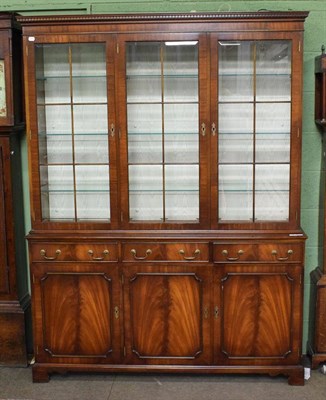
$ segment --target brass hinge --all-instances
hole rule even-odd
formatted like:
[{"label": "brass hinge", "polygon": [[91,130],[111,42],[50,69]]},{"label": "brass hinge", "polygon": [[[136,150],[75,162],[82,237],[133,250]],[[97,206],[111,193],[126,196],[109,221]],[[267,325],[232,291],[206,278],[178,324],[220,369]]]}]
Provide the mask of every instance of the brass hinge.
[{"label": "brass hinge", "polygon": [[299,139],[300,135],[300,129],[298,126],[297,132],[297,136]]},{"label": "brass hinge", "polygon": [[117,54],[119,54],[119,45],[117,42],[116,49]]},{"label": "brass hinge", "polygon": [[301,52],[301,41],[299,41],[298,47],[298,51]]},{"label": "brass hinge", "polygon": [[29,139],[31,142],[32,137],[32,133],[30,128],[29,133]]},{"label": "brass hinge", "polygon": [[25,47],[25,51],[27,58],[29,54],[28,48],[27,44]]}]

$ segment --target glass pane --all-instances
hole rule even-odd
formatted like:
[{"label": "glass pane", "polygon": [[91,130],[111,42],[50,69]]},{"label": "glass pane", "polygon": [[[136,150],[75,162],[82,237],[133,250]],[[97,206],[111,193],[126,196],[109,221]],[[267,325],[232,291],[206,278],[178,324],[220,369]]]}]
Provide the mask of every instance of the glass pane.
[{"label": "glass pane", "polygon": [[235,220],[250,221],[253,217],[253,165],[219,165],[219,220]]},{"label": "glass pane", "polygon": [[99,163],[109,163],[108,134],[96,135],[84,134],[74,135],[75,163],[90,163],[94,164]]},{"label": "glass pane", "polygon": [[92,78],[84,77],[72,77],[73,97],[73,103],[107,103],[107,87],[106,78],[100,76],[98,77],[90,77]]},{"label": "glass pane", "polygon": [[157,75],[161,76],[161,47],[160,43],[150,42],[133,42],[127,44],[126,49],[126,70],[127,76],[135,76]]},{"label": "glass pane", "polygon": [[254,109],[253,104],[219,104],[219,162],[222,163],[245,162],[252,162],[253,158],[253,143],[254,121],[253,122]]},{"label": "glass pane", "polygon": [[75,217],[74,206],[74,198],[73,194],[74,190],[73,174],[73,170],[72,166],[41,166],[40,169],[41,191],[43,200],[42,207],[43,216],[46,216],[51,219],[72,219]]},{"label": "glass pane", "polygon": [[69,77],[70,73],[69,56],[69,45],[65,44],[51,44],[47,45],[36,45],[35,49],[36,63],[37,64],[36,71],[36,78],[51,77],[53,78],[58,77]]},{"label": "glass pane", "polygon": [[128,116],[128,134],[153,134],[162,133],[162,106],[154,104],[148,105],[144,105],[140,104],[136,105],[130,103],[127,110]]},{"label": "glass pane", "polygon": [[88,43],[84,43],[80,44],[71,44],[72,62],[72,74],[74,77],[79,76],[101,76],[106,77],[106,57],[105,46],[104,44]]},{"label": "glass pane", "polygon": [[256,162],[286,162],[286,163],[290,162],[290,133],[284,134],[272,134],[256,133]]},{"label": "glass pane", "polygon": [[[40,92],[44,91],[44,100],[43,100],[45,104],[62,103],[70,103],[70,77],[45,77],[42,81],[38,82],[38,88]],[[39,99],[39,101],[41,100],[41,96]],[[39,93],[40,96],[43,94]]]},{"label": "glass pane", "polygon": [[85,219],[108,220],[110,216],[110,207],[109,192],[110,188],[109,183],[109,166],[105,165],[90,166],[76,166],[76,188],[77,192],[76,196],[77,208],[77,219]]},{"label": "glass pane", "polygon": [[164,73],[164,102],[198,102],[198,42],[194,41],[184,45],[188,42],[172,42],[172,47],[170,42],[166,42],[165,48],[163,69]]},{"label": "glass pane", "polygon": [[130,219],[135,220],[161,220],[163,217],[163,188],[162,165],[129,165],[129,197]]},{"label": "glass pane", "polygon": [[160,134],[153,135],[147,134],[128,134],[128,159],[129,163],[140,163],[138,164],[147,163],[162,163],[162,135]]},{"label": "glass pane", "polygon": [[75,134],[82,134],[89,133],[87,134],[98,133],[108,133],[107,109],[107,105],[76,105],[73,107],[74,117],[74,130]]},{"label": "glass pane", "polygon": [[219,61],[219,101],[231,102],[238,101],[252,101],[254,96],[253,85],[253,79],[254,65],[252,61],[252,42],[237,42],[223,41],[219,43],[218,51]]},{"label": "glass pane", "polygon": [[87,166],[75,166],[76,184],[76,190],[85,192],[94,191],[109,191],[109,166],[105,165],[90,165],[92,166],[87,165]]},{"label": "glass pane", "polygon": [[77,220],[82,221],[90,220],[95,221],[110,221],[110,193],[96,192],[98,193],[88,192],[78,192],[76,196],[77,210]]},{"label": "glass pane", "polygon": [[256,172],[255,176],[256,182],[255,209],[255,218],[259,220],[288,220],[289,214],[289,195],[290,173],[290,167],[287,163],[280,165],[256,165]]},{"label": "glass pane", "polygon": [[291,98],[291,43],[288,41],[282,41],[267,41],[257,42],[256,49],[256,71],[257,75],[256,90],[256,99],[259,101],[289,101]]},{"label": "glass pane", "polygon": [[51,106],[45,106],[46,134],[61,134],[59,135],[66,134],[72,134],[71,110],[71,106],[61,105],[51,105]]},{"label": "glass pane", "polygon": [[165,168],[165,196],[166,218],[172,220],[182,220],[193,221],[199,219],[199,165],[167,165]]},{"label": "glass pane", "polygon": [[[72,135],[48,135],[43,137],[46,144],[46,151],[41,153],[46,154],[43,160],[39,159],[41,163],[49,163],[47,164],[59,163],[63,164],[68,163],[72,163]],[[43,143],[43,140],[39,140],[39,144]]]},{"label": "glass pane", "polygon": [[149,76],[143,75],[145,76],[127,76],[127,103],[145,103],[160,102],[162,99],[161,76]]}]

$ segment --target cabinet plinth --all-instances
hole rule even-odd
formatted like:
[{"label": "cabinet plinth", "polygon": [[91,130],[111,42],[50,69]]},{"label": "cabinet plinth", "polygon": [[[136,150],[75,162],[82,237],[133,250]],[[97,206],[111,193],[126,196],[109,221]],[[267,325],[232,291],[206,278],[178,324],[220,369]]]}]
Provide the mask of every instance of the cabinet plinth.
[{"label": "cabinet plinth", "polygon": [[36,357],[33,373],[34,381],[48,381],[50,373],[63,370],[124,372],[262,373],[288,375],[290,384],[303,384],[303,368],[301,364],[302,318],[302,285],[305,235],[300,228],[300,209],[302,50],[304,12],[275,13],[179,14],[18,17],[23,28],[26,99],[28,103],[28,118],[32,230],[28,237],[30,252]]}]

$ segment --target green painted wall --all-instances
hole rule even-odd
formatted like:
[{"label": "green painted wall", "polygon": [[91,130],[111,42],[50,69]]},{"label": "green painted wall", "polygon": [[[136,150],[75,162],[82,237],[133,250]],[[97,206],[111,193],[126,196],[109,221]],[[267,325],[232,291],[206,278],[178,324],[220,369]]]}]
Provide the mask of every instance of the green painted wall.
[{"label": "green painted wall", "polygon": [[[36,0],[32,1],[14,0],[0,0],[0,11],[16,11],[27,14],[64,13],[114,13],[137,12],[170,12],[213,11],[257,11],[262,9],[267,10],[309,10],[310,14],[306,22],[305,27],[304,65],[303,130],[302,211],[301,216],[302,226],[309,237],[307,243],[306,254],[304,318],[304,332],[303,349],[305,353],[308,334],[310,283],[310,273],[318,264],[318,234],[319,186],[321,159],[321,136],[314,123],[314,57],[320,54],[321,45],[326,43],[326,0],[307,1],[303,0],[289,1],[262,1],[258,0],[238,1],[204,1],[170,0],[93,0],[89,2],[85,1],[63,0],[52,1]],[[25,141],[22,145],[25,190],[26,216],[26,232],[30,228],[29,213],[27,159]]]}]

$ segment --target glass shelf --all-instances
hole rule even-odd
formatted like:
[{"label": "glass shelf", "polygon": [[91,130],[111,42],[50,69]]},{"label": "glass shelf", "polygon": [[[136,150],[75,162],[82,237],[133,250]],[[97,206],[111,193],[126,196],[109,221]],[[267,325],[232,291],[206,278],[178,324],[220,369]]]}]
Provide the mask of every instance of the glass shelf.
[{"label": "glass shelf", "polygon": [[59,75],[47,76],[37,77],[36,80],[39,81],[44,81],[48,79],[71,79],[78,78],[76,79],[100,78],[107,78],[106,74],[101,75],[97,75],[96,74],[92,75],[69,75],[65,76]]}]

